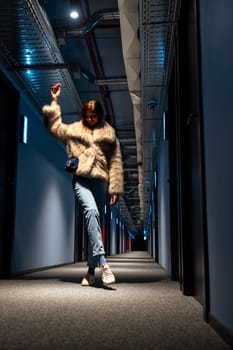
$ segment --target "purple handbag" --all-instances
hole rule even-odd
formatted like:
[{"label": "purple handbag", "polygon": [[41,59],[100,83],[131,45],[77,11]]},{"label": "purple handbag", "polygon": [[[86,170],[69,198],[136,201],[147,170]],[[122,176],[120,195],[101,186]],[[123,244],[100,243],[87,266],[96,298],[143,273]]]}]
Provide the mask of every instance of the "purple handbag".
[{"label": "purple handbag", "polygon": [[66,171],[70,173],[74,173],[78,167],[79,160],[77,159],[79,158],[73,157],[70,158],[69,157],[65,163],[65,167],[64,167]]}]

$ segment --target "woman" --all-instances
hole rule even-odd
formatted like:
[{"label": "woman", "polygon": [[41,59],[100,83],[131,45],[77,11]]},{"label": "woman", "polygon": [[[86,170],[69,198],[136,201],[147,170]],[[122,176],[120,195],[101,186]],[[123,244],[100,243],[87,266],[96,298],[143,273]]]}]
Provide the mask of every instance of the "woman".
[{"label": "woman", "polygon": [[63,123],[61,117],[61,111],[58,101],[61,91],[61,84],[56,84],[51,89],[52,100],[51,105],[45,105],[42,110],[45,120],[45,124],[49,132],[63,142],[66,146],[68,158],[74,157],[78,159],[78,165],[73,175],[73,186],[74,192],[83,210],[88,237],[88,270],[86,275],[81,282],[82,286],[94,285],[95,271],[96,266],[100,266],[102,273],[102,280],[104,284],[111,284],[115,282],[115,278],[106,260],[102,239],[101,228],[101,216],[102,216],[107,193],[110,193],[110,205],[114,205],[119,200],[119,195],[123,193],[123,172],[120,146],[114,130],[107,122],[103,120],[103,111],[101,106],[96,100],[92,100],[84,104],[81,111],[81,120],[70,124]]}]

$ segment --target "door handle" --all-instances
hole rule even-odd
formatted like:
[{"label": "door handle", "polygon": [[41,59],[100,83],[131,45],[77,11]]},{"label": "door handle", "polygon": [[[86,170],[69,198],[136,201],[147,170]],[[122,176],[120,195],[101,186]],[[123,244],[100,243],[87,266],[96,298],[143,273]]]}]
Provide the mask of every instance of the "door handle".
[{"label": "door handle", "polygon": [[193,119],[198,117],[198,114],[196,113],[190,113],[187,118],[186,121],[186,125],[189,126],[192,120]]}]

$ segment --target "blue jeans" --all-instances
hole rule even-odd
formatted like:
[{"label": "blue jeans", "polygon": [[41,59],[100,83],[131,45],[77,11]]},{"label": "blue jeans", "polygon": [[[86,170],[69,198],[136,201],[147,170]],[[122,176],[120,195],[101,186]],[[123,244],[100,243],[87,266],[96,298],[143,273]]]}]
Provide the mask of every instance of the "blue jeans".
[{"label": "blue jeans", "polygon": [[79,176],[74,175],[73,180],[73,188],[76,196],[83,210],[85,223],[88,235],[88,266],[95,267],[99,265],[99,256],[105,254],[102,238],[101,223],[104,212],[104,206],[106,201],[107,193],[107,182],[103,180],[99,179],[94,179],[86,178]]}]

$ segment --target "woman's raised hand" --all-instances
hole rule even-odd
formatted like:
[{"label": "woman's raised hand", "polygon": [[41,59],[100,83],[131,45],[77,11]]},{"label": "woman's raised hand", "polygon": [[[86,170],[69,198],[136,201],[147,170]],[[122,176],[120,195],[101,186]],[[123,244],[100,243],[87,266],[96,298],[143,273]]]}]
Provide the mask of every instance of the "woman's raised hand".
[{"label": "woman's raised hand", "polygon": [[53,101],[57,101],[58,97],[60,96],[61,90],[61,85],[62,84],[58,83],[54,85],[53,85],[50,91],[51,93],[52,99]]}]

